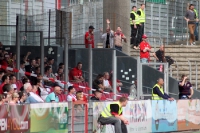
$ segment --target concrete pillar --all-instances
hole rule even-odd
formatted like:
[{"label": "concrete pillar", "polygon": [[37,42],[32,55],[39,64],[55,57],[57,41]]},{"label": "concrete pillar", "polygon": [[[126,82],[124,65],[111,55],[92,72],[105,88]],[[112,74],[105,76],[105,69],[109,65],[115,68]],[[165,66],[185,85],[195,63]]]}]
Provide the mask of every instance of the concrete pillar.
[{"label": "concrete pillar", "polygon": [[106,20],[107,18],[110,19],[111,23],[110,25],[112,30],[116,31],[116,29],[119,25],[121,27],[122,31],[125,35],[127,38],[127,43],[124,43],[123,48],[123,52],[129,55],[130,53],[130,37],[131,33],[130,24],[130,7],[131,1],[129,0],[104,0],[103,3],[103,22],[104,32],[106,28]]}]

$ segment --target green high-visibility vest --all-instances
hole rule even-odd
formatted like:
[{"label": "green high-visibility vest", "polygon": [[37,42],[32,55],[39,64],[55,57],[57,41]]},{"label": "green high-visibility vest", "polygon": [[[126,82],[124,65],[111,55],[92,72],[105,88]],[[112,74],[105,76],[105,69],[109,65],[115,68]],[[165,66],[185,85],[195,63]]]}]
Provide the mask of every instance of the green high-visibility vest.
[{"label": "green high-visibility vest", "polygon": [[198,18],[198,13],[196,9],[194,9],[195,15],[196,13],[196,18]]},{"label": "green high-visibility vest", "polygon": [[164,99],[156,94],[154,94],[153,89],[156,87],[158,87],[162,94],[164,95],[164,93],[163,88],[162,88],[157,84],[155,85],[154,86],[152,90],[152,100],[160,100]]},{"label": "green high-visibility vest", "polygon": [[141,16],[140,14],[139,18],[140,23],[145,23],[145,15],[144,11],[140,8],[141,9],[137,10],[141,12]]},{"label": "green high-visibility vest", "polygon": [[[140,24],[139,15],[133,11],[129,12],[135,15],[135,21],[134,19],[135,23],[136,24]],[[130,25],[133,25],[134,24],[131,17],[130,18]]]},{"label": "green high-visibility vest", "polygon": [[[111,117],[114,115],[111,114],[111,110],[110,106],[111,104],[110,104],[105,108],[104,109],[101,113],[101,116],[105,118],[107,117]],[[120,115],[121,114],[123,110],[121,106],[120,108],[120,103],[118,102],[114,103],[111,103],[114,104],[118,104],[119,106],[118,115]]]}]

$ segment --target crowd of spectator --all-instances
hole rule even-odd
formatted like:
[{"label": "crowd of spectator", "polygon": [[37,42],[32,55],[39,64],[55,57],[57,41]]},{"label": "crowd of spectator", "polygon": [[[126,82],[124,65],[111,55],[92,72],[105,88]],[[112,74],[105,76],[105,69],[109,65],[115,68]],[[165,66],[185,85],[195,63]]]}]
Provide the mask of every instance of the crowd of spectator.
[{"label": "crowd of spectator", "polygon": [[[62,81],[64,80],[64,63],[59,64],[56,72],[53,71],[55,66],[53,58],[49,58],[45,57],[44,60],[44,75],[41,74],[40,57],[30,58],[32,52],[27,52],[27,54],[21,56],[20,66],[19,73],[19,79],[17,79],[15,72],[7,70],[0,68],[0,104],[6,103],[15,104],[33,103],[54,102],[60,102],[59,95],[63,94],[67,97],[62,101],[71,101],[82,100],[87,101],[86,95],[82,91],[78,90],[72,86],[69,86],[68,90],[68,94],[66,95],[63,89],[63,86],[58,83],[55,83],[50,80],[46,80],[46,78],[51,78]],[[112,83],[112,73],[104,72],[103,74],[99,74],[93,82],[93,88],[94,90],[91,96],[91,100],[100,100],[102,96],[103,91],[108,92],[113,92]],[[76,66],[69,71],[68,75],[70,83],[75,84],[82,85],[88,87],[88,83],[86,82],[82,72],[82,68],[83,64],[79,61]],[[3,45],[0,45],[0,56],[1,54],[0,63],[1,65],[13,68],[16,68],[16,54],[12,54],[7,52],[8,51],[3,50]],[[119,88],[123,85],[117,79],[118,92],[121,92]],[[36,77],[32,76],[28,76],[23,72],[28,72],[37,75]]]}]

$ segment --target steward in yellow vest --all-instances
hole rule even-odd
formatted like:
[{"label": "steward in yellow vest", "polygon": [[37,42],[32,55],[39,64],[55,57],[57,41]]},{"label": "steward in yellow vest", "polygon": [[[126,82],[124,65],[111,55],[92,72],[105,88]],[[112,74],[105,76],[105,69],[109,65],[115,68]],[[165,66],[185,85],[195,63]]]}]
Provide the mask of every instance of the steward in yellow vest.
[{"label": "steward in yellow vest", "polygon": [[160,77],[157,81],[157,84],[155,84],[152,90],[152,100],[161,100],[166,99],[172,101],[175,99],[173,98],[172,98],[167,94],[165,93],[162,87],[164,83],[163,79],[161,78]]},{"label": "steward in yellow vest", "polygon": [[101,125],[111,124],[115,126],[115,133],[128,133],[127,129],[126,124],[129,124],[128,120],[121,114],[123,114],[123,110],[122,107],[125,107],[127,105],[128,99],[125,97],[121,97],[119,100],[119,101],[112,103],[106,106],[101,113],[99,118],[98,121]]}]

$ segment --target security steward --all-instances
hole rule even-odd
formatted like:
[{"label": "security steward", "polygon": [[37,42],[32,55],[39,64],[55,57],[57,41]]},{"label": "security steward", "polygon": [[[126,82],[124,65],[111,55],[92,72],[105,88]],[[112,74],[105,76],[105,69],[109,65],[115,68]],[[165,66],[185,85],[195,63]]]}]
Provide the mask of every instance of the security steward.
[{"label": "security steward", "polygon": [[145,8],[145,4],[141,4],[140,10],[139,8],[137,12],[137,13],[139,17],[139,21],[140,23],[137,28],[138,28],[137,43],[139,44],[142,40],[142,36],[144,33],[144,28],[145,18],[145,14],[144,10]]},{"label": "security steward", "polygon": [[117,102],[109,104],[101,113],[99,118],[98,121],[101,125],[111,124],[115,126],[115,133],[128,133],[127,129],[126,124],[129,124],[128,120],[121,114],[123,114],[123,110],[122,107],[125,107],[127,105],[128,99],[125,97],[121,97]]},{"label": "security steward", "polygon": [[163,89],[164,80],[161,78],[160,77],[157,81],[157,84],[155,84],[152,90],[152,100],[161,100],[166,99],[170,101],[173,101],[174,99],[175,98],[171,98],[168,94],[166,94]]},{"label": "security steward", "polygon": [[137,36],[137,32],[138,32],[137,26],[139,26],[140,22],[139,21],[139,17],[137,13],[136,14],[137,9],[135,5],[134,7],[133,5],[132,10],[130,13],[130,19],[131,33],[131,46],[132,44],[134,49],[138,49],[137,37],[135,36]]}]

